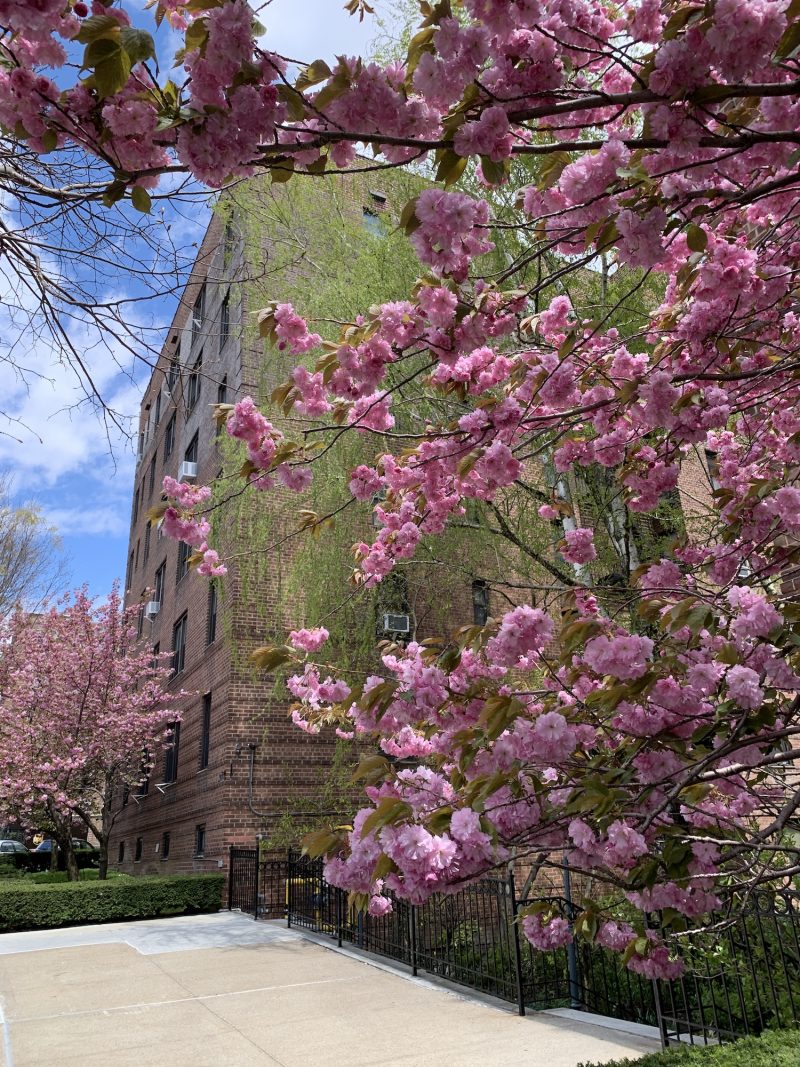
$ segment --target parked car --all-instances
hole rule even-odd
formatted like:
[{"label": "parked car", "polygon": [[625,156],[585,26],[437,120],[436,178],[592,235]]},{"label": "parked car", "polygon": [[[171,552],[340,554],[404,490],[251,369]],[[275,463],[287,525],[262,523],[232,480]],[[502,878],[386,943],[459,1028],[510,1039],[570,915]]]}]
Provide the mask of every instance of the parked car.
[{"label": "parked car", "polygon": [[35,862],[32,852],[22,843],[12,839],[0,839],[0,867],[7,864],[12,865],[16,868],[26,869],[27,870],[35,868]]},{"label": "parked car", "polygon": [[[72,843],[79,869],[99,866],[100,851],[83,839],[73,838]],[[35,870],[50,870],[53,840],[48,838],[42,841],[31,854]],[[65,866],[63,856],[58,857],[58,868],[63,870]]]}]

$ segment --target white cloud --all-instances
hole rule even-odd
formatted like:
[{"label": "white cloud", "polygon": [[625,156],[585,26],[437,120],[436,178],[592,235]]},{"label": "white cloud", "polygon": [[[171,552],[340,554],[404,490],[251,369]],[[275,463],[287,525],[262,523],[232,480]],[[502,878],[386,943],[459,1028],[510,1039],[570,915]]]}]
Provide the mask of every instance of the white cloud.
[{"label": "white cloud", "polygon": [[43,513],[46,520],[58,529],[62,536],[87,535],[101,535],[120,537],[128,533],[130,502],[126,497],[126,501],[120,501],[119,506],[108,505],[66,508],[46,508]]},{"label": "white cloud", "polygon": [[[343,0],[274,0],[266,6],[254,5],[259,11],[259,17],[268,32],[263,40],[266,46],[287,57],[305,62],[318,58],[329,60],[338,55],[363,55],[376,33],[375,22],[367,15],[363,22],[345,12]],[[371,4],[378,11],[387,4]]]}]

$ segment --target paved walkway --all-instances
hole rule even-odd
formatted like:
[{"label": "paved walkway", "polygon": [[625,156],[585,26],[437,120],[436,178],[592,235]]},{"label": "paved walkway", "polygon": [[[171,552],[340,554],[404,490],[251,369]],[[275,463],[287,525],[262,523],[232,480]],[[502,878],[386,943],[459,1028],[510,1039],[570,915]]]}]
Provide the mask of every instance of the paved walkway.
[{"label": "paved walkway", "polygon": [[214,915],[0,936],[0,982],[4,1067],[211,1067],[493,1067],[573,1067],[582,1060],[599,1061],[653,1050],[654,1040],[543,1012],[521,1019],[516,1014],[324,947],[276,923],[257,922],[233,912]]}]

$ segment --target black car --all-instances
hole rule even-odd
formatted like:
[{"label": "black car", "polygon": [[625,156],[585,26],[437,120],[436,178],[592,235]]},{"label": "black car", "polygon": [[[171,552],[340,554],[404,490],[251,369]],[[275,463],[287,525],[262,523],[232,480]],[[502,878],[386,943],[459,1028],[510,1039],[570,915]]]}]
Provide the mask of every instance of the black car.
[{"label": "black car", "polygon": [[5,865],[10,865],[16,868],[25,870],[34,869],[36,865],[32,852],[22,843],[12,839],[0,839],[0,868]]},{"label": "black car", "polygon": [[[73,838],[72,843],[79,869],[99,866],[99,850],[83,839]],[[44,839],[31,854],[35,868],[39,870],[49,870],[51,863],[51,855],[54,843],[52,839]],[[65,864],[63,856],[59,855],[58,860],[58,869],[65,870]]]}]

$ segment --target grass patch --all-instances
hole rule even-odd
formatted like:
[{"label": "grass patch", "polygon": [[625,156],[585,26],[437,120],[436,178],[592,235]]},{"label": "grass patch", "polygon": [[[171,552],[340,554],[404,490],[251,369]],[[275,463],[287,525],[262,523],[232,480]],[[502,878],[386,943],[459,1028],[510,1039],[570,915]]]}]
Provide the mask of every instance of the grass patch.
[{"label": "grass patch", "polygon": [[[638,1059],[628,1059],[603,1062],[603,1067],[797,1067],[800,1062],[800,1030],[766,1032],[759,1037],[749,1037],[729,1044],[709,1047],[684,1045],[648,1055]],[[581,1063],[577,1067],[600,1067],[589,1063]]]}]

